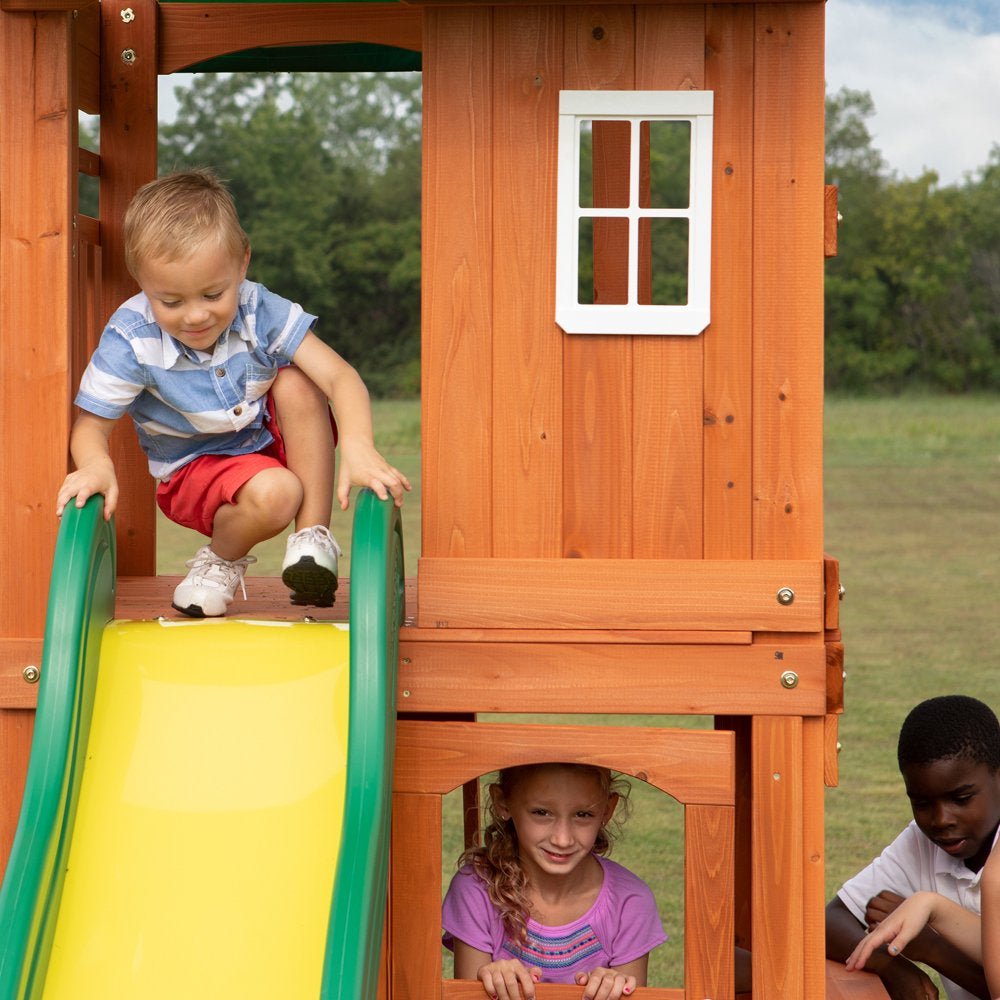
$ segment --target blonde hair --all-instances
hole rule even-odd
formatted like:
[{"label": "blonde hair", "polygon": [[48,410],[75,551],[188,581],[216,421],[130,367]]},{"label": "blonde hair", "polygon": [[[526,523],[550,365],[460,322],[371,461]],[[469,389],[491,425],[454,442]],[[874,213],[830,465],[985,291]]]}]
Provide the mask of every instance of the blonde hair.
[{"label": "blonde hair", "polygon": [[[506,930],[514,941],[524,941],[527,936],[527,921],[530,914],[530,883],[521,863],[517,833],[512,818],[502,819],[491,793],[486,804],[488,822],[483,834],[483,844],[466,850],[458,860],[458,868],[469,864],[485,884],[490,901],[497,907]],[[551,766],[596,776],[605,799],[617,794],[620,802],[609,822],[603,825],[592,849],[593,854],[609,855],[629,812],[628,799],[631,787],[625,779],[606,768],[591,765],[561,762],[517,766],[499,771],[496,782],[490,787],[497,789],[504,801],[508,801],[517,782],[542,768]]]},{"label": "blonde hair", "polygon": [[175,261],[192,253],[214,239],[237,260],[242,260],[249,247],[249,239],[240,224],[232,194],[212,170],[200,168],[170,174],[148,183],[139,189],[131,201],[124,217],[123,236],[126,267],[134,278],[145,262],[152,260]]}]

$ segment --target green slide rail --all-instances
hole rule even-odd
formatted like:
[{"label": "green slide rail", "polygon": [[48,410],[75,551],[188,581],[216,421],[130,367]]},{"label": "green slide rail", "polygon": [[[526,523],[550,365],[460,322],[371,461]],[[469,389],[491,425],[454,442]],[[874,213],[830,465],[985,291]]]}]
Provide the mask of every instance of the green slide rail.
[{"label": "green slide rail", "polygon": [[[63,515],[54,555],[34,736],[19,821],[0,896],[0,1000],[39,1000],[44,988],[47,959],[54,932],[90,729],[103,630],[114,614],[116,556],[113,524],[103,521],[103,498],[93,497],[80,509],[69,507]],[[348,739],[348,767],[341,850],[336,874],[321,988],[321,1000],[356,998],[377,985],[386,899],[399,628],[403,615],[403,552],[399,509],[366,490],[357,499],[352,550],[350,715]]]}]

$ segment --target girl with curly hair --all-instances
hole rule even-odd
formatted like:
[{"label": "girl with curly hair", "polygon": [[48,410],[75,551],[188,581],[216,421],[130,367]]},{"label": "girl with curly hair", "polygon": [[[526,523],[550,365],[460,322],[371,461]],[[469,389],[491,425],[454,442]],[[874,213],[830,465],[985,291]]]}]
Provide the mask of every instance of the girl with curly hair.
[{"label": "girl with curly hair", "polygon": [[612,818],[627,807],[628,783],[601,767],[566,763],[545,763],[506,768],[489,788],[488,822],[481,845],[463,853],[443,905],[444,942],[455,953],[455,979],[479,979],[491,1000],[532,1000],[538,981],[582,985],[585,1000],[619,1000],[646,983],[648,953],[666,940],[651,890],[639,877],[607,858],[617,826]]}]

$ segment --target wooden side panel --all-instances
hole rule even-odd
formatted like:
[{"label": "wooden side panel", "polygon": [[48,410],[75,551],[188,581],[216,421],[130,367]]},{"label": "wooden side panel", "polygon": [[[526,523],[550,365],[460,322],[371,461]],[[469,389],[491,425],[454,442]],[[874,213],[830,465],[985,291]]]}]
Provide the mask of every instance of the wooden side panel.
[{"label": "wooden side panel", "polygon": [[435,1000],[441,996],[442,968],[440,941],[441,912],[439,887],[442,880],[441,853],[442,819],[440,795],[402,794],[397,791],[393,796],[390,894],[391,898],[392,976],[391,996],[396,1000],[420,997]]},{"label": "wooden side panel", "polygon": [[0,302],[0,484],[0,576],[5,582],[0,598],[0,637],[32,638],[43,634],[51,555],[58,526],[54,513],[55,495],[65,473],[69,422],[68,344],[72,301],[72,218],[75,204],[77,115],[69,62],[72,34],[70,12],[0,14]]},{"label": "wooden side panel", "polygon": [[685,988],[688,997],[726,997],[734,995],[734,812],[710,807],[689,805],[685,810]]},{"label": "wooden side panel", "polygon": [[[630,491],[634,529],[634,558],[700,558],[703,553],[702,506],[703,343],[710,330],[695,337],[635,337],[633,351],[634,466]],[[702,5],[653,6],[638,6],[636,17],[636,88],[641,89],[702,89],[705,84],[705,9]]]},{"label": "wooden side panel", "polygon": [[803,997],[811,995],[804,991],[804,930],[802,920],[803,890],[803,794],[802,719],[757,716],[752,721],[753,843],[753,995],[763,997]]},{"label": "wooden side panel", "polygon": [[[565,444],[563,499],[563,553],[570,557],[628,557],[631,553],[631,509],[627,499],[632,457],[632,338],[612,335],[570,335],[558,330],[563,352],[563,432]],[[565,88],[577,90],[632,89],[634,84],[635,38],[632,6],[568,6],[565,11]],[[628,204],[629,139],[627,123],[600,122],[593,128],[593,204],[603,207]],[[598,220],[594,232],[594,273],[596,301],[622,301],[627,288],[627,261]]]},{"label": "wooden side panel", "polygon": [[758,4],[755,15],[754,199],[753,372],[754,539],[753,554],[756,558],[822,557],[823,240],[824,4]]},{"label": "wooden side panel", "polygon": [[3,875],[11,850],[19,816],[33,732],[34,712],[25,710],[0,709],[0,801],[0,880]]},{"label": "wooden side panel", "polygon": [[75,71],[77,91],[77,101],[79,109],[90,115],[99,114],[100,108],[99,88],[100,84],[99,57],[100,7],[98,2],[90,2],[76,11],[75,23],[76,59]]},{"label": "wooden side panel", "polygon": [[[157,176],[157,135],[156,0],[109,0],[101,3],[101,158],[100,197],[102,256],[101,314],[105,321],[137,288],[124,266],[121,223],[130,198],[139,187]],[[129,418],[122,419],[112,436],[112,453],[120,489],[120,500],[116,515],[118,572],[123,575],[156,575],[154,483]],[[128,6],[136,16],[128,22],[122,20],[121,13]],[[134,62],[126,63],[121,54],[130,48],[135,54]]]},{"label": "wooden side panel", "polygon": [[492,15],[487,9],[431,9],[425,12],[423,156],[423,283],[422,408],[423,458],[422,551],[434,556],[486,556],[492,552],[491,499],[494,462],[491,450],[492,390],[492,207],[490,191],[492,125],[490,44]]},{"label": "wooden side panel", "polygon": [[494,8],[493,78],[495,159],[493,165],[494,231],[493,538],[495,555],[556,557],[562,554],[562,334],[554,320],[554,270],[558,94],[562,84],[563,32],[562,10],[554,7]]},{"label": "wooden side panel", "polygon": [[714,92],[714,146],[712,265],[712,324],[704,334],[705,394],[704,419],[704,557],[709,558],[750,558],[751,550],[751,375],[752,256],[751,249],[753,165],[753,8],[728,5],[710,5],[706,14],[706,88]]}]

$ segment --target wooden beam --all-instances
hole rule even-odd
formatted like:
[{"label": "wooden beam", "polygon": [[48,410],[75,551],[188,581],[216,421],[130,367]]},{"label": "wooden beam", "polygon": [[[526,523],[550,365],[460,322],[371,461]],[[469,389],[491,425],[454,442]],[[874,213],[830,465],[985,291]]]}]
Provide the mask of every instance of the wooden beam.
[{"label": "wooden beam", "polygon": [[[823,563],[818,560],[761,560],[445,559],[423,557],[418,562],[420,604],[416,623],[422,627],[693,629],[745,629],[790,632],[823,631]],[[778,594],[786,590],[795,595],[789,604],[781,603]]]},{"label": "wooden beam", "polygon": [[169,74],[228,53],[266,46],[318,45],[332,43],[361,42],[419,51],[422,47],[422,11],[396,3],[168,3],[159,5],[159,31],[158,70],[160,74]]}]

